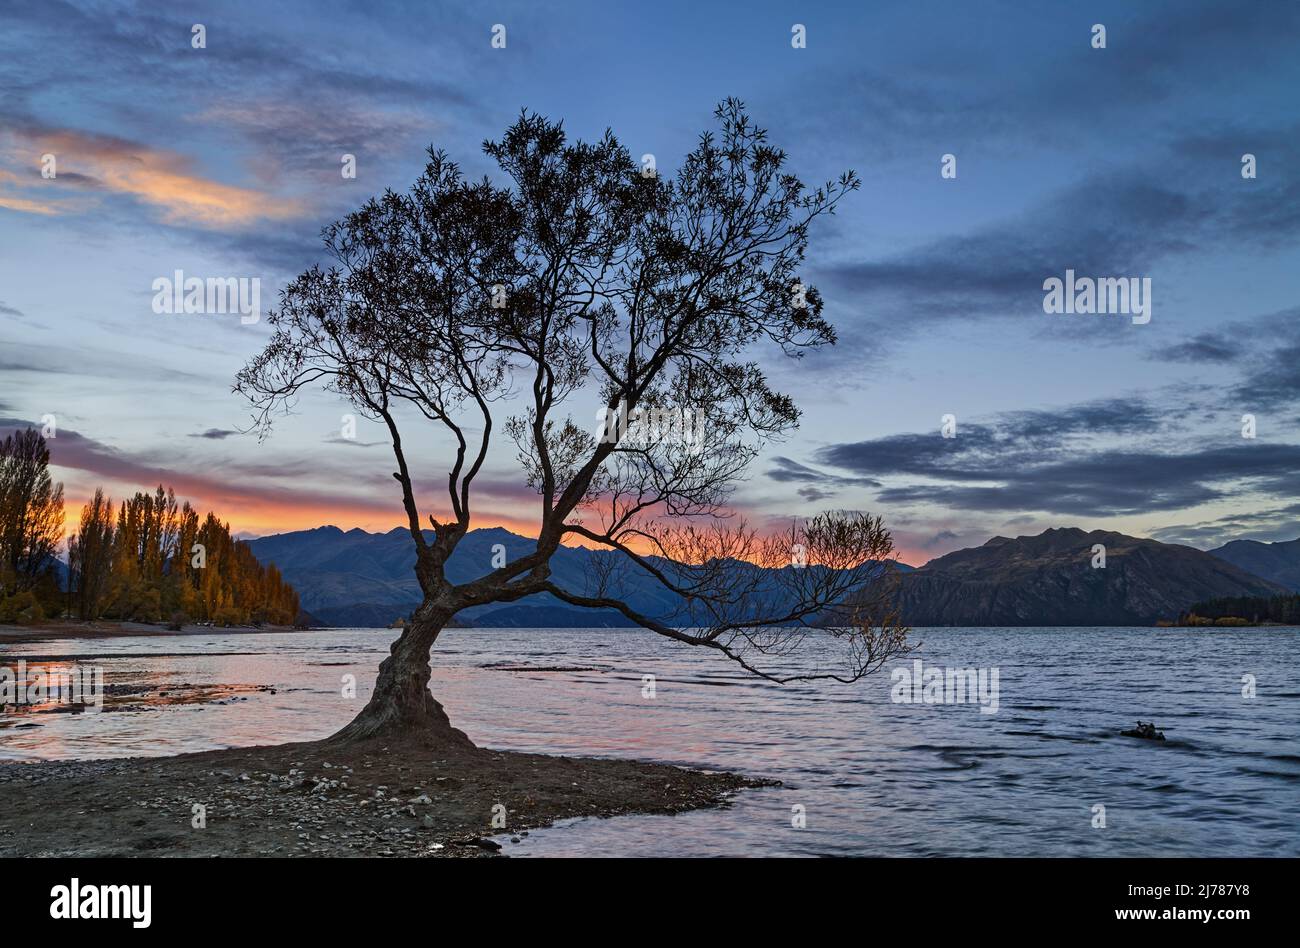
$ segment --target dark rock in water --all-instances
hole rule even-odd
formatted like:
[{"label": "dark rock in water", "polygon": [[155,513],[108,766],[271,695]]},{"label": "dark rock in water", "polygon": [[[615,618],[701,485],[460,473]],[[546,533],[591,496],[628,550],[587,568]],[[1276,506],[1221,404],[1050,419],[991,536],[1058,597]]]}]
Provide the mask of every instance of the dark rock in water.
[{"label": "dark rock in water", "polygon": [[1164,733],[1156,730],[1154,723],[1144,723],[1139,720],[1135,729],[1122,731],[1120,735],[1142,739],[1160,741],[1165,741]]},{"label": "dark rock in water", "polygon": [[458,841],[458,845],[476,847],[493,852],[500,851],[503,846],[493,840],[479,837]]}]

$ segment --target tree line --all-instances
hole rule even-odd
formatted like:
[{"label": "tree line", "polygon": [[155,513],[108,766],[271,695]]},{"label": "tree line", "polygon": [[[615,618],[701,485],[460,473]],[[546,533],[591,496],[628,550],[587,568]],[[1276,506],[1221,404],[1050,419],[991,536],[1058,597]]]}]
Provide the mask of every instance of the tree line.
[{"label": "tree line", "polygon": [[87,619],[113,619],[154,622],[210,621],[219,625],[254,623],[293,624],[300,612],[298,596],[273,564],[263,565],[212,511],[203,516],[187,502],[178,503],[173,490],[162,485],[115,504],[100,488],[82,509],[77,529],[68,537],[66,583],[56,555],[63,538],[63,485],[54,483],[49,475],[49,451],[44,437],[32,428],[6,437],[0,448],[0,621],[39,621],[52,614]]},{"label": "tree line", "polygon": [[1180,616],[1177,624],[1190,626],[1212,624],[1244,624],[1255,625],[1269,623],[1288,625],[1300,625],[1300,595],[1268,597],[1222,597],[1195,604]]}]

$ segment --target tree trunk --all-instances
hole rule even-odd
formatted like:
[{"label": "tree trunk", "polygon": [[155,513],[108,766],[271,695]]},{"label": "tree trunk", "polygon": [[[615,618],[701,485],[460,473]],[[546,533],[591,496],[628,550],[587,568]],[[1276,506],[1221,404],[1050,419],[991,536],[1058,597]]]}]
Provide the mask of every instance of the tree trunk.
[{"label": "tree trunk", "polygon": [[379,738],[410,740],[451,748],[474,749],[474,745],[463,732],[453,727],[442,706],[429,691],[430,670],[430,649],[450,616],[448,611],[422,607],[414,614],[412,622],[392,645],[389,656],[381,663],[371,697],[366,705],[350,723],[329,739],[334,742],[353,742]]}]

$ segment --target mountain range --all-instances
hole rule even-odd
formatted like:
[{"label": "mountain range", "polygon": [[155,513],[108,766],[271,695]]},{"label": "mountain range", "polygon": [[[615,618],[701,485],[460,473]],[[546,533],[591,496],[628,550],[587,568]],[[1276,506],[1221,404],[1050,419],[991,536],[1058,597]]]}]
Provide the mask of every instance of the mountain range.
[{"label": "mountain range", "polygon": [[[949,553],[915,569],[899,563],[891,579],[904,621],[913,626],[1055,626],[1151,624],[1160,619],[1174,618],[1192,603],[1224,597],[1273,596],[1300,591],[1300,540],[1278,543],[1238,540],[1210,552],[1111,532],[1057,527],[1036,536],[994,537],[981,546]],[[261,562],[274,562],[299,593],[304,609],[329,626],[384,627],[418,607],[421,595],[412,570],[416,553],[405,527],[378,534],[327,526],[249,540],[249,546]],[[589,578],[610,566],[606,558],[618,559],[626,602],[638,612],[665,620],[678,613],[680,602],[649,575],[615,551],[562,547],[552,559],[552,577],[563,587],[582,592]],[[575,609],[545,594],[466,610],[456,620],[466,625],[524,627],[622,627],[630,624],[618,611]],[[535,541],[498,527],[468,532],[448,564],[448,578],[460,583],[488,573],[498,552],[511,559],[533,550]],[[1105,567],[1093,567],[1095,545],[1105,546]]]},{"label": "mountain range", "polygon": [[1252,540],[1235,540],[1209,552],[1213,555],[1253,574],[1284,586],[1294,592],[1300,592],[1300,539],[1288,541],[1269,543]]},{"label": "mountain range", "polygon": [[[247,541],[261,562],[274,562],[299,593],[304,609],[329,626],[384,627],[415,609],[422,599],[414,574],[415,551],[409,530],[398,527],[384,534],[327,526]],[[617,565],[628,606],[654,618],[670,617],[678,611],[678,599],[619,552],[562,547],[551,558],[551,577],[559,586],[582,594],[591,578],[608,565],[597,562],[611,558],[621,561]],[[587,610],[568,606],[546,593],[509,603],[491,604],[464,610],[455,617],[460,624],[523,627],[601,627],[630,625],[626,617],[614,610]],[[503,555],[508,562],[535,550],[535,541],[499,527],[469,531],[447,563],[447,577],[454,583],[468,582],[492,571],[494,556]]]},{"label": "mountain range", "polygon": [[[981,546],[950,553],[898,578],[898,599],[904,621],[911,626],[1081,626],[1145,625],[1175,617],[1196,602],[1224,597],[1266,597],[1289,594],[1293,588],[1240,567],[1226,558],[1189,547],[1102,531],[1086,532],[1077,528],[1057,528],[1031,537],[994,537]],[[1284,575],[1280,562],[1271,561],[1273,575]],[[1094,550],[1104,548],[1104,565]]]}]

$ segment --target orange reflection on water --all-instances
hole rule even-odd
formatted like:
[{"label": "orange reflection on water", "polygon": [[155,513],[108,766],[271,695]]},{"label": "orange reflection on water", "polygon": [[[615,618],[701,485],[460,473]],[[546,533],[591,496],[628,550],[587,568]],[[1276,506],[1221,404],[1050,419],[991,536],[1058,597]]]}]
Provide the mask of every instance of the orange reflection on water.
[{"label": "orange reflection on water", "polygon": [[12,666],[0,666],[0,703],[6,711],[17,714],[51,712],[76,712],[102,707],[104,696],[104,676],[102,667],[55,661],[37,661],[29,663],[22,659]]}]

